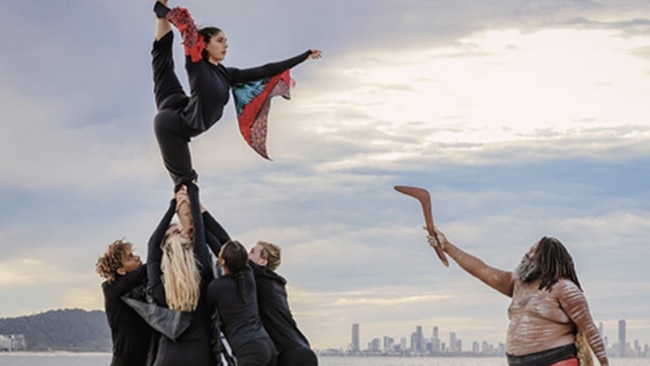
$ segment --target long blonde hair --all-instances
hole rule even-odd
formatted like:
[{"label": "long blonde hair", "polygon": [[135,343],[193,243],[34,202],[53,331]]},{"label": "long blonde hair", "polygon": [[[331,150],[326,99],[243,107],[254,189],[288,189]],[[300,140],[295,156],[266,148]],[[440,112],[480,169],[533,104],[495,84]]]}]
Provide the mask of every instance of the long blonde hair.
[{"label": "long blonde hair", "polygon": [[182,311],[192,311],[196,309],[200,295],[200,285],[201,277],[197,262],[194,256],[192,241],[179,234],[173,234],[165,237],[162,244],[163,257],[161,261],[162,281],[165,293],[167,304],[170,309]]}]

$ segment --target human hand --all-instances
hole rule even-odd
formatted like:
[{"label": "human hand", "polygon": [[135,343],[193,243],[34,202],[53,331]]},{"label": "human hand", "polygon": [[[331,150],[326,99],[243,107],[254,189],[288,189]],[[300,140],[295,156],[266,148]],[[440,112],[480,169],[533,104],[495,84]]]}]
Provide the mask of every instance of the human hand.
[{"label": "human hand", "polygon": [[175,198],[177,203],[177,206],[176,211],[178,212],[180,207],[185,204],[189,204],[189,197],[187,191],[187,186],[183,185],[175,194]]},{"label": "human hand", "polygon": [[[435,249],[435,248],[439,246],[443,251],[445,251],[448,241],[444,233],[440,231],[437,227],[434,227],[434,229],[435,235],[427,235],[427,240],[430,246]],[[428,230],[425,226],[424,229],[428,231]]]},{"label": "human hand", "polygon": [[307,57],[310,59],[319,59],[322,57],[322,53],[321,51],[316,49],[313,49],[309,51],[311,52],[310,55]]}]

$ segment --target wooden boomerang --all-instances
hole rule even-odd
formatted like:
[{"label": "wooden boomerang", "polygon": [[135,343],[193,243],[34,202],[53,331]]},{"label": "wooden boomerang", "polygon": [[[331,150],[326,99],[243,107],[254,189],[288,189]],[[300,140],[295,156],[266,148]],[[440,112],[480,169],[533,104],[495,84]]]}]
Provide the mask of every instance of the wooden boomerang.
[{"label": "wooden boomerang", "polygon": [[[422,188],[407,186],[395,186],[394,189],[399,192],[415,198],[419,201],[422,207],[427,229],[429,234],[437,239],[437,235],[434,228],[430,196],[428,191]],[[439,258],[445,266],[449,267],[449,263],[444,252],[439,246],[435,246],[434,249]]]}]

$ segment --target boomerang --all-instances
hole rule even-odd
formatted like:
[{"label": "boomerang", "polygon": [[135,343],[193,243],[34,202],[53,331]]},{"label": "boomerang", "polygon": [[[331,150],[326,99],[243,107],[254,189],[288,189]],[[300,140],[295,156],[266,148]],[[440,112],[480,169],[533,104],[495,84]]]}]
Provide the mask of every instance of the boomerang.
[{"label": "boomerang", "polygon": [[[432,212],[430,195],[428,191],[422,188],[409,186],[402,186],[398,185],[393,188],[399,192],[412,197],[418,200],[422,207],[427,230],[429,234],[438,240],[434,225]],[[440,246],[433,246],[434,249],[437,255],[444,265],[448,267],[449,263],[444,252]]]}]

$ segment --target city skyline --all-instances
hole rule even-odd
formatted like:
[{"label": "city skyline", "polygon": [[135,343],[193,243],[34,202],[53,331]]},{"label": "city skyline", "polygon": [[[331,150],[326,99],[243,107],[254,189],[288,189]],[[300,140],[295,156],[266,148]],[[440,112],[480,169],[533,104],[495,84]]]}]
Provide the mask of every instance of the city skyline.
[{"label": "city skyline", "polygon": [[[351,340],[347,347],[338,349],[352,355],[363,353],[375,353],[379,352],[389,355],[398,355],[402,352],[409,351],[408,355],[436,354],[445,353],[468,353],[485,356],[496,356],[503,355],[505,351],[505,340],[496,344],[491,344],[485,340],[471,339],[467,342],[462,342],[467,337],[461,337],[453,330],[447,330],[448,340],[440,336],[442,332],[438,326],[432,326],[431,336],[426,338],[423,325],[416,325],[413,333],[409,336],[398,336],[385,334],[381,336],[375,335],[370,337],[366,348],[361,348],[361,323],[352,323]],[[616,338],[609,338],[602,322],[597,322],[598,328],[610,357],[641,357],[650,358],[650,341],[641,339],[634,339],[633,343],[627,342],[626,325],[625,319],[620,319],[618,323],[618,328],[614,331]],[[611,342],[610,339],[617,341]]]}]

